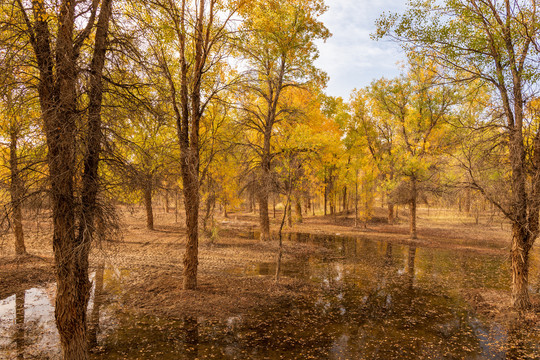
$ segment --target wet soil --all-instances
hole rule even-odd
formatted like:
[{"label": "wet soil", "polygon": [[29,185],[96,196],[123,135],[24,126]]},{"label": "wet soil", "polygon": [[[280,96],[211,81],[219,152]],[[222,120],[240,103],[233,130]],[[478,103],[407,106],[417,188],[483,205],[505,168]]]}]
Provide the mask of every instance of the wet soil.
[{"label": "wet soil", "polygon": [[[95,271],[103,263],[106,269],[104,292],[109,316],[103,321],[99,344],[94,350],[95,359],[153,358],[161,359],[194,358],[238,359],[319,358],[495,358],[511,358],[509,349],[518,349],[515,359],[536,357],[535,339],[540,339],[540,275],[538,255],[534,255],[531,273],[531,291],[534,307],[532,311],[517,315],[509,309],[508,228],[504,222],[491,220],[477,226],[471,218],[443,213],[437,217],[419,213],[419,240],[411,241],[408,237],[406,223],[386,225],[382,216],[377,216],[366,227],[354,228],[354,219],[329,216],[305,217],[304,222],[286,229],[283,264],[283,275],[278,284],[274,281],[277,241],[258,242],[257,215],[244,213],[230,214],[229,218],[218,218],[216,236],[200,236],[199,286],[197,291],[181,291],[181,276],[185,237],[183,223],[176,223],[173,214],[157,213],[155,231],[146,230],[143,211],[123,214],[123,237],[102,244],[102,249],[92,251],[91,270]],[[29,235],[27,246],[32,256],[17,260],[10,252],[5,241],[0,260],[0,299],[54,281],[47,221]],[[516,320],[528,331],[512,333],[512,325]]]},{"label": "wet soil", "polygon": [[0,300],[10,295],[31,287],[42,285],[54,281],[54,271],[52,259],[36,256],[27,255],[16,257],[12,256],[3,258],[0,258]]}]

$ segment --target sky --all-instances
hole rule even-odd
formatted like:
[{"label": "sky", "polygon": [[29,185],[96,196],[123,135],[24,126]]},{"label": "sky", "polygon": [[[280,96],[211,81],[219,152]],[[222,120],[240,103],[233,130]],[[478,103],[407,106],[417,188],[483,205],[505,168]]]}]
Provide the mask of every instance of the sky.
[{"label": "sky", "polygon": [[353,89],[368,86],[373,80],[383,77],[389,78],[399,75],[400,69],[399,62],[404,62],[404,56],[398,44],[385,40],[374,41],[370,39],[370,34],[375,32],[375,20],[384,12],[404,12],[406,0],[326,0],[325,2],[329,9],[320,19],[333,35],[323,43],[318,43],[320,57],[316,60],[316,65],[327,73],[330,79],[325,92],[332,96],[341,96],[347,101]]}]

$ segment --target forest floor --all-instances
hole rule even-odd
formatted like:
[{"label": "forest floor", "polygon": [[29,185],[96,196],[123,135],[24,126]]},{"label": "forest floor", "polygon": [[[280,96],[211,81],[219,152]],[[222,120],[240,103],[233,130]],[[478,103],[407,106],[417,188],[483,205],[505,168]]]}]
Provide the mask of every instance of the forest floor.
[{"label": "forest floor", "polygon": [[[145,314],[177,319],[193,315],[220,320],[245,313],[256,307],[275,304],[288,299],[311,295],[321,289],[308,282],[283,276],[277,284],[272,273],[264,276],[239,270],[262,263],[276,261],[277,241],[262,242],[257,239],[258,215],[254,213],[231,213],[227,218],[217,217],[214,236],[202,235],[200,241],[198,291],[182,291],[182,261],[184,252],[185,228],[181,213],[176,223],[174,214],[156,210],[154,231],[146,229],[144,212],[140,209],[132,212],[123,209],[121,216],[122,238],[103,245],[103,250],[94,250],[91,259],[91,272],[100,263],[122,275],[122,296],[115,298],[120,308],[133,310]],[[508,254],[510,233],[508,224],[495,216],[484,214],[477,225],[475,218],[448,210],[420,209],[418,223],[418,240],[409,240],[406,212],[401,210],[401,219],[391,226],[385,222],[383,209],[377,209],[376,214],[366,226],[354,227],[354,214],[333,216],[304,216],[303,222],[285,228],[284,232],[356,236],[368,236],[372,239],[404,244],[496,254]],[[26,244],[29,256],[17,258],[12,254],[12,236],[5,236],[0,248],[0,299],[18,290],[53,281],[54,277],[51,238],[51,226],[44,218],[37,223],[35,219],[26,223]],[[508,313],[509,294],[499,291],[487,291],[483,293],[473,292],[464,295],[474,308],[492,313]],[[284,263],[316,256],[323,258],[330,255],[328,249],[318,245],[287,241],[284,245]],[[526,315],[529,321],[538,322],[540,318],[540,300],[537,293],[533,297],[534,309]],[[272,220],[272,230],[279,229],[280,213]]]}]

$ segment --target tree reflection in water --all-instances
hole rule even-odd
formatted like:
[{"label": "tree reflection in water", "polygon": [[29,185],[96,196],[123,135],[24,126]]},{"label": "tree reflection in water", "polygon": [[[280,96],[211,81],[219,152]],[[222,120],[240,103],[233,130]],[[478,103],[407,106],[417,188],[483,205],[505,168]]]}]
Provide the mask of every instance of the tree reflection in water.
[{"label": "tree reflection in water", "polygon": [[98,263],[94,278],[94,287],[93,306],[92,311],[90,315],[88,324],[89,348],[97,347],[97,338],[100,326],[99,325],[100,313],[101,307],[103,303],[104,297],[103,287],[104,283],[104,262],[103,260]]},{"label": "tree reflection in water", "polygon": [[183,321],[185,339],[184,344],[184,348],[187,360],[193,360],[198,358],[199,336],[198,322],[196,318],[188,316],[184,318],[184,323]]},{"label": "tree reflection in water", "polygon": [[[293,235],[290,241],[311,242],[327,247],[333,254],[324,258],[297,259],[283,263],[283,275],[306,280],[313,288],[295,297],[284,296],[278,303],[256,308],[234,321],[234,325],[189,317],[177,320],[134,313],[116,314],[115,325],[101,341],[97,335],[104,291],[103,266],[98,265],[94,279],[94,306],[89,314],[89,328],[93,343],[100,342],[101,351],[93,354],[95,359],[155,358],[170,359],[184,358],[189,359],[278,359],[282,358],[349,359],[359,357],[392,359],[455,358],[527,359],[539,354],[538,335],[524,330],[533,326],[517,322],[508,327],[491,319],[481,318],[460,294],[468,289],[498,289],[505,286],[504,258],[482,254],[435,249],[362,239],[312,235]],[[46,297],[46,291],[33,289],[9,298],[6,304],[16,327],[10,328],[11,349],[21,359],[25,349],[27,359],[35,344],[40,344],[48,325],[38,322],[33,314],[37,296]],[[246,268],[245,276],[273,274],[275,263],[263,262]],[[105,281],[107,288],[109,283],[105,272]]]},{"label": "tree reflection in water", "polygon": [[15,304],[16,310],[15,314],[16,318],[15,340],[17,353],[17,359],[24,359],[25,345],[25,290],[20,290],[16,293],[16,297]]}]

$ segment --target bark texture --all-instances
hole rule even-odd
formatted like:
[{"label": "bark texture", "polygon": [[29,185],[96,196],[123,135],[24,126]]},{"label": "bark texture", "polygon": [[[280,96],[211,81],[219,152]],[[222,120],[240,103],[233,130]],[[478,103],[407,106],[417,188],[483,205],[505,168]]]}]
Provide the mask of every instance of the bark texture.
[{"label": "bark texture", "polygon": [[[27,26],[26,30],[34,52],[39,73],[38,91],[48,150],[49,179],[53,226],[53,246],[57,284],[55,307],[55,317],[60,339],[63,360],[84,360],[88,359],[86,316],[90,287],[88,276],[88,258],[93,232],[98,186],[97,176],[101,135],[102,70],[104,65],[109,21],[112,13],[112,0],[107,0],[88,2],[90,10],[87,27],[75,34],[76,10],[82,5],[76,2],[65,0],[58,4],[57,26],[50,26],[51,17],[44,1],[32,1],[33,23],[21,2],[17,3]],[[78,58],[82,47],[94,28],[96,29],[90,71],[88,118],[81,137],[77,132],[79,124],[84,123],[78,105],[77,93],[80,80]],[[77,172],[77,150],[83,147],[83,174]],[[77,176],[82,179],[79,190],[76,180]],[[100,10],[97,24],[95,19],[99,6]],[[56,35],[51,35],[51,29],[57,29]],[[82,137],[84,144],[79,142]]]},{"label": "bark texture", "polygon": [[154,230],[154,217],[153,213],[152,196],[153,191],[152,186],[151,178],[146,185],[144,189],[144,205],[145,203],[147,229],[152,230]]}]

